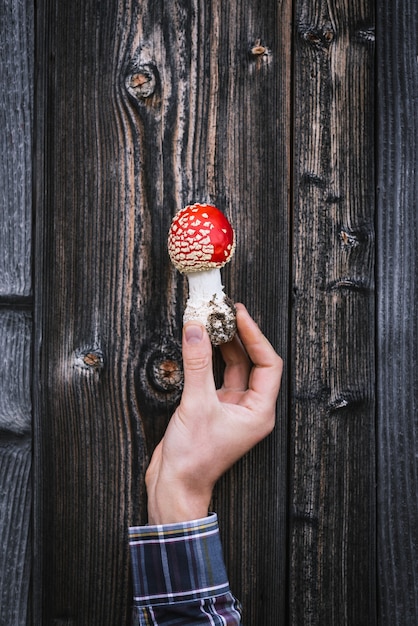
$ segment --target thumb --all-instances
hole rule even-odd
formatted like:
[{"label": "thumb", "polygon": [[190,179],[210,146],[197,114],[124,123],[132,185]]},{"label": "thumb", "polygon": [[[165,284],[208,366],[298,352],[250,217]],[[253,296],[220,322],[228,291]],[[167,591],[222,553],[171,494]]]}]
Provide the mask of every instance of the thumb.
[{"label": "thumb", "polygon": [[193,409],[201,408],[205,397],[208,400],[213,393],[216,397],[216,389],[213,375],[212,364],[212,346],[206,330],[203,325],[192,321],[186,324],[183,329],[183,339],[182,348],[183,354],[184,386],[181,403],[184,409],[188,408]]}]

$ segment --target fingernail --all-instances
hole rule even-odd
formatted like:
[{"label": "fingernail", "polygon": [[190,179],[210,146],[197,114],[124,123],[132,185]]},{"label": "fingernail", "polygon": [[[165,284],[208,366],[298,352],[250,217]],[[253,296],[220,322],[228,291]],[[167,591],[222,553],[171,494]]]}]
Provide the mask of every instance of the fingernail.
[{"label": "fingernail", "polygon": [[196,324],[187,324],[184,328],[185,337],[187,344],[194,344],[198,343],[202,340],[203,336],[203,326]]}]

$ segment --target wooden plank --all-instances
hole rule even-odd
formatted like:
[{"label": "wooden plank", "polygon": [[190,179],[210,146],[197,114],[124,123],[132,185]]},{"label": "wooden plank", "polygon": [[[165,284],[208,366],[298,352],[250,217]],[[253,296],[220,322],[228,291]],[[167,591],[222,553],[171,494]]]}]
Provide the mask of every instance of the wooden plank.
[{"label": "wooden plank", "polygon": [[[236,256],[227,271],[228,292],[236,299],[245,303],[275,347],[286,359],[288,351],[289,259],[289,231],[288,190],[290,186],[290,82],[291,62],[290,53],[292,8],[290,2],[256,2],[237,1],[226,3],[212,3],[210,10],[214,42],[219,41],[210,51],[219,71],[219,93],[209,99],[216,105],[217,131],[215,137],[214,181],[218,197],[232,217],[238,238]],[[214,507],[220,518],[224,547],[232,588],[242,602],[244,609],[244,623],[274,626],[285,621],[286,591],[286,565],[287,409],[286,376],[279,401],[277,425],[274,434],[254,450],[223,479],[215,496]]]},{"label": "wooden plank", "polygon": [[368,624],[375,624],[374,393],[374,321],[373,274],[374,270],[373,233],[374,194],[373,181],[373,3],[368,0],[333,2],[300,0],[295,4],[294,113],[294,299],[293,312],[292,415],[290,465],[290,539],[289,624]]},{"label": "wooden plank", "polygon": [[32,324],[30,312],[6,310],[0,312],[0,356],[1,360],[0,377],[0,555],[0,600],[1,612],[0,623],[9,626],[20,626],[26,623],[30,605],[29,590],[31,566],[31,496],[32,492],[31,477],[31,408],[30,385],[31,345]]},{"label": "wooden plank", "polygon": [[5,626],[21,626],[29,623],[31,603],[29,593],[32,557],[31,524],[31,498],[32,494],[31,475],[31,443],[29,438],[7,438],[3,435],[0,447],[0,567],[0,602],[1,610],[0,623]]},{"label": "wooden plank", "polygon": [[0,4],[0,36],[2,55],[2,61],[0,65],[0,126],[2,130],[0,134],[0,196],[1,200],[0,257],[0,303],[2,296],[28,296],[31,292],[31,210],[32,178],[31,173],[32,141],[33,87],[33,4],[29,1],[2,0]]},{"label": "wooden plank", "polygon": [[20,626],[30,622],[31,617],[29,592],[32,560],[31,521],[32,486],[31,481],[31,412],[30,379],[32,322],[30,309],[31,301],[32,159],[33,73],[33,49],[34,35],[33,2],[5,0],[0,5],[0,30],[1,52],[0,77],[0,331],[0,590],[0,623],[9,626]]},{"label": "wooden plank", "polygon": [[1,358],[0,381],[0,432],[11,433],[18,435],[31,433],[31,395],[30,386],[31,376],[30,372],[31,362],[31,335],[32,331],[31,316],[29,312],[8,310],[0,311],[0,352]]},{"label": "wooden plank", "polygon": [[[286,352],[286,318],[288,283],[288,250],[287,195],[289,171],[289,52],[284,34],[290,32],[290,2],[266,9],[263,3],[250,9],[246,3],[152,1],[128,4],[115,0],[99,5],[91,0],[68,3],[44,1],[38,9],[40,74],[37,106],[45,115],[37,127],[37,203],[44,208],[38,219],[38,240],[43,242],[37,261],[39,298],[36,312],[39,377],[36,404],[36,468],[38,485],[36,531],[42,548],[37,567],[43,573],[42,588],[36,591],[35,619],[40,623],[120,625],[129,621],[129,566],[126,531],[129,523],[144,520],[143,474],[146,457],[160,438],[182,390],[176,380],[167,389],[155,375],[154,363],[167,354],[178,363],[185,280],[169,266],[165,240],[173,212],[194,200],[211,200],[229,213],[241,234],[235,264],[224,273],[230,295],[244,299],[280,351]],[[234,537],[228,549],[236,594],[245,599],[256,598],[247,610],[249,623],[264,604],[267,625],[284,612],[285,422],[281,420],[276,435],[227,481],[218,499],[226,536]],[[235,482],[241,474],[242,499],[236,494]],[[250,52],[259,38],[266,51]],[[243,538],[235,531],[251,524]],[[269,526],[256,529],[267,514]],[[274,251],[263,247],[264,236]],[[251,544],[257,532],[258,550]]]},{"label": "wooden plank", "polygon": [[139,143],[126,111],[127,103],[124,81],[126,47],[135,18],[133,7],[116,1],[99,4],[81,1],[72,2],[39,2],[37,12],[39,69],[37,107],[44,117],[37,119],[36,135],[38,150],[36,157],[37,238],[36,379],[35,467],[36,477],[35,541],[39,551],[35,560],[34,585],[34,623],[108,625],[130,623],[130,570],[127,533],[129,524],[144,511],[142,478],[145,456],[143,431],[139,416],[136,383],[139,373],[138,356],[152,331],[142,333],[146,296],[138,293],[144,277],[139,270],[142,246],[147,250],[149,231],[144,238],[137,164]]},{"label": "wooden plank", "polygon": [[418,391],[417,379],[418,319],[416,312],[418,267],[418,257],[416,245],[418,227],[416,202],[418,182],[416,166],[418,159],[417,135],[418,131],[418,69],[416,56],[418,41],[418,11],[415,3],[398,0],[391,3],[380,3],[378,15],[378,54],[377,181],[378,191],[377,214],[377,280],[378,284],[377,305],[378,335],[377,350],[378,412],[378,598],[379,622],[382,626],[396,624],[415,624],[418,620],[418,505],[417,501]]}]

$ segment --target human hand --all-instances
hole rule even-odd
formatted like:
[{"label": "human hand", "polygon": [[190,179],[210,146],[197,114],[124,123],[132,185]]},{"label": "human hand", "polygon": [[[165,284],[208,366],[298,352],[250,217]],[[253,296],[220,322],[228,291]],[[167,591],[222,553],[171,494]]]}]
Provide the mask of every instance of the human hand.
[{"label": "human hand", "polygon": [[212,367],[212,347],[205,329],[200,323],[188,322],[183,329],[184,388],[181,400],[169,423],[164,436],[154,452],[146,476],[149,524],[165,524],[201,518],[207,515],[214,485],[220,476],[241,457],[273,430],[275,422],[275,405],[280,386],[283,363],[242,304],[237,304],[237,320],[238,336],[220,348],[225,362],[224,382],[221,389],[216,391]]}]

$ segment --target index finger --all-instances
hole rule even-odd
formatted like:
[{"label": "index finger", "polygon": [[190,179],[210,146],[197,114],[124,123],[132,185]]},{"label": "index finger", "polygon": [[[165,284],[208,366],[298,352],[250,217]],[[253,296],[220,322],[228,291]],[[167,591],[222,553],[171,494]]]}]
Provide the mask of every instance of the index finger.
[{"label": "index finger", "polygon": [[250,316],[244,305],[239,303],[236,305],[237,315],[237,325],[240,338],[254,366],[250,374],[248,385],[249,390],[258,394],[263,394],[264,400],[268,402],[275,402],[279,391],[283,367],[283,362],[254,320]]}]

